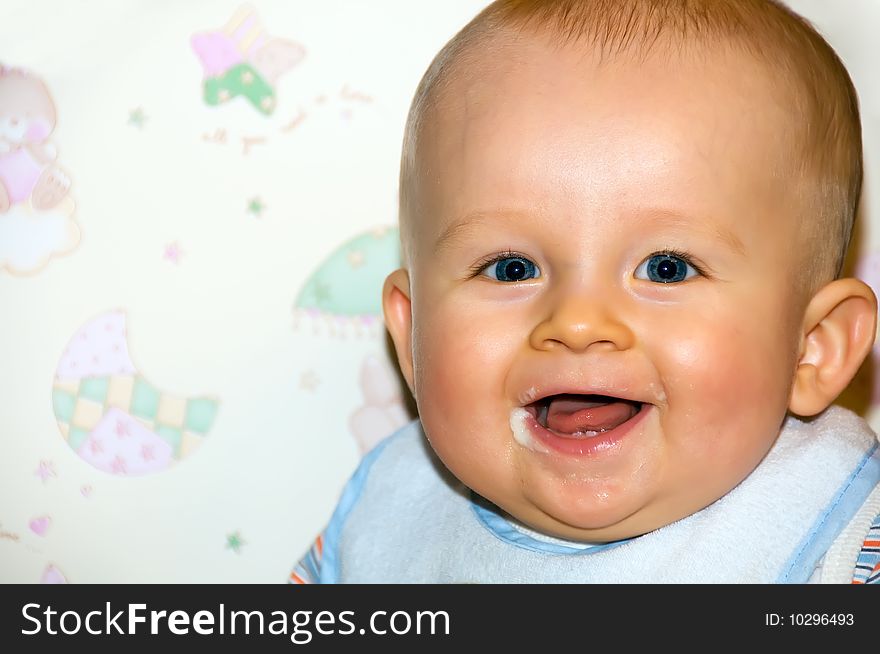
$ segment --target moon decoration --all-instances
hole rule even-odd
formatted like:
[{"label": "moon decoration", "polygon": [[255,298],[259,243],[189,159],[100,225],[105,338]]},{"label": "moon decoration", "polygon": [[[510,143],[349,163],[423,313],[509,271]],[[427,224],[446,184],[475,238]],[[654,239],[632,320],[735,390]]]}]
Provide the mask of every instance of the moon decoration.
[{"label": "moon decoration", "polygon": [[379,337],[384,330],[382,316],[381,295],[385,277],[400,266],[398,228],[384,227],[364,233],[346,242],[331,253],[305,283],[294,304],[294,329],[311,328],[313,332],[339,337]]},{"label": "moon decoration", "polygon": [[70,341],[58,365],[52,391],[53,408],[59,429],[70,447],[85,461],[97,469],[116,475],[144,475],[163,471],[197,450],[213,424],[218,410],[218,399],[207,397],[185,398],[166,393],[145,378],[132,361],[127,342],[126,315],[121,311],[111,311],[95,318],[79,329]]}]

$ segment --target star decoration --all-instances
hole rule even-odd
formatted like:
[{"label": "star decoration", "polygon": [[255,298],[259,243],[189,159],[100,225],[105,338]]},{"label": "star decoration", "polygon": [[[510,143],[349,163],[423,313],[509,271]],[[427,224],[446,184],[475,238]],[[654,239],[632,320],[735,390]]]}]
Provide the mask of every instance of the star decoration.
[{"label": "star decoration", "polygon": [[116,420],[115,432],[118,438],[122,438],[126,436],[130,436],[131,434],[129,426],[125,422],[121,420]]},{"label": "star decoration", "polygon": [[313,370],[307,370],[301,375],[299,384],[300,388],[313,392],[315,391],[321,379],[319,379]]},{"label": "star decoration", "polygon": [[259,197],[254,197],[248,202],[247,209],[248,212],[258,218],[260,217],[266,206]]},{"label": "star decoration", "polygon": [[236,554],[240,554],[242,547],[246,544],[241,535],[240,530],[236,530],[236,531],[226,535],[227,542],[225,547],[228,549],[232,549]]},{"label": "star decoration", "polygon": [[35,472],[35,475],[39,476],[44,484],[50,476],[51,478],[57,477],[53,464],[47,460],[41,460],[38,467]]},{"label": "star decoration", "polygon": [[246,5],[239,8],[222,28],[201,31],[193,35],[191,44],[202,65],[204,96],[206,104],[213,105],[224,102],[233,97],[243,96],[255,107],[268,114],[274,106],[274,89],[280,77],[298,64],[306,56],[305,48],[297,43],[286,39],[274,37],[267,33],[254,9]]},{"label": "star decoration", "polygon": [[167,244],[163,255],[163,259],[172,263],[178,265],[183,254],[183,252],[177,242]]},{"label": "star decoration", "polygon": [[142,108],[138,107],[130,112],[129,117],[128,124],[136,127],[140,129],[144,127],[147,117],[144,113]]},{"label": "star decoration", "polygon": [[112,462],[111,465],[112,472],[115,474],[119,474],[123,475],[127,474],[126,462],[121,456],[117,455]]},{"label": "star decoration", "polygon": [[359,250],[352,250],[347,254],[347,258],[349,265],[353,268],[357,268],[364,264],[364,260],[365,260],[363,252]]}]

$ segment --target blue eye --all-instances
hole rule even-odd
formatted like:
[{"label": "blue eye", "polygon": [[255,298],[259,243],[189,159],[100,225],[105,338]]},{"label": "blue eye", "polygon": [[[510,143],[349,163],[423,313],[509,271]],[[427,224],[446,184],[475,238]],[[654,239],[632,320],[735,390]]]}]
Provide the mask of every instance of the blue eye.
[{"label": "blue eye", "polygon": [[[686,256],[676,253],[664,252],[652,255],[645,260],[637,269],[635,273],[636,277],[658,283],[678,283],[701,273],[689,262]],[[640,272],[646,277],[639,277]]]},{"label": "blue eye", "polygon": [[482,268],[491,279],[504,282],[516,282],[523,281],[540,276],[540,271],[536,265],[527,259],[516,256],[510,257],[500,257],[488,263]]}]

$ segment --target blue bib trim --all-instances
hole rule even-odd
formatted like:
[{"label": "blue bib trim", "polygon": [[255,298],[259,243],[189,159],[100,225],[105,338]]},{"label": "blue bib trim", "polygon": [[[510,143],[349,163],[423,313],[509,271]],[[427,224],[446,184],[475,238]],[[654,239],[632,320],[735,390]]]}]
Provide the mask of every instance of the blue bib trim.
[{"label": "blue bib trim", "polygon": [[806,583],[821,558],[830,547],[835,538],[846,526],[859,510],[866,498],[880,481],[880,452],[876,443],[866,455],[851,477],[844,483],[827,509],[817,520],[789,560],[783,567],[783,571],[777,579],[775,583]]},{"label": "blue bib trim", "polygon": [[366,482],[373,464],[379,459],[383,451],[391,442],[407,433],[412,425],[407,425],[385,439],[373,448],[362,460],[359,466],[345,488],[335,511],[324,533],[324,546],[319,583],[324,584],[335,584],[340,582],[339,546],[341,533],[349,514],[357,503],[362,494],[363,487]]},{"label": "blue bib trim", "polygon": [[471,507],[479,522],[494,536],[504,542],[533,552],[569,555],[588,555],[612,549],[633,539],[628,539],[595,545],[587,548],[577,548],[555,543],[538,540],[516,529],[501,515],[498,507],[475,493],[471,493]]}]

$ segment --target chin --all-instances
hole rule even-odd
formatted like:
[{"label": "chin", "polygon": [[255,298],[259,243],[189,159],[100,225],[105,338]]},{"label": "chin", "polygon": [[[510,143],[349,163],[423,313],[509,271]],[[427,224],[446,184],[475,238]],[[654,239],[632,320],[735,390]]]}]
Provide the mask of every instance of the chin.
[{"label": "chin", "polygon": [[595,516],[583,517],[579,515],[577,519],[564,521],[556,520],[540,531],[551,530],[561,538],[580,541],[597,542],[605,542],[618,540],[635,535],[632,530],[626,528],[626,523],[615,519],[601,516]]},{"label": "chin", "polygon": [[606,542],[632,537],[650,531],[654,527],[647,526],[639,508],[632,508],[619,505],[612,506],[595,500],[591,502],[582,502],[582,506],[567,504],[563,506],[549,506],[545,503],[536,503],[530,514],[531,520],[522,520],[528,524],[536,524],[535,528],[543,533],[571,540]]}]

